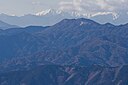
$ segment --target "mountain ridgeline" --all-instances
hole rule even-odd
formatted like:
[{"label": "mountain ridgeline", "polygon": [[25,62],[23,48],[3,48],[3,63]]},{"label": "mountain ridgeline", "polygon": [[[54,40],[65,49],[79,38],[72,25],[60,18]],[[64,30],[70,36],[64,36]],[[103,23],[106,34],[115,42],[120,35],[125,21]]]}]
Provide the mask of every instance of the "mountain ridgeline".
[{"label": "mountain ridgeline", "polygon": [[74,11],[73,12],[71,11],[58,10],[54,9],[47,9],[49,10],[45,10],[35,14],[28,14],[20,16],[3,14],[0,14],[0,20],[1,20],[8,23],[16,25],[23,27],[31,25],[40,26],[49,26],[53,25],[58,22],[59,22],[64,19],[66,18],[70,19],[79,18],[88,18],[96,21],[100,23],[104,23],[109,22],[117,25],[118,23],[118,25],[121,24],[127,23],[128,16],[127,12],[119,12],[121,13],[115,12],[105,12],[89,14],[87,13],[81,13]]},{"label": "mountain ridgeline", "polygon": [[2,21],[0,21],[0,29],[4,29],[3,30],[11,28],[17,28],[19,27],[15,25],[11,25],[6,23]]},{"label": "mountain ridgeline", "polygon": [[[100,24],[94,21],[88,19],[81,18],[77,19],[65,19],[58,23],[52,26],[43,27],[41,26],[31,26],[23,28],[13,28],[4,30],[0,30],[0,74],[0,85],[42,85],[42,82],[44,83],[43,85],[125,85],[128,83],[127,78],[123,76],[128,71],[127,67],[128,61],[128,24],[116,26],[112,24],[108,23],[104,24]],[[39,70],[34,70],[40,66]],[[46,76],[46,81],[45,79],[43,76]],[[13,78],[12,75],[16,75]],[[18,80],[12,80],[16,78]],[[45,82],[49,80],[51,82]]]}]

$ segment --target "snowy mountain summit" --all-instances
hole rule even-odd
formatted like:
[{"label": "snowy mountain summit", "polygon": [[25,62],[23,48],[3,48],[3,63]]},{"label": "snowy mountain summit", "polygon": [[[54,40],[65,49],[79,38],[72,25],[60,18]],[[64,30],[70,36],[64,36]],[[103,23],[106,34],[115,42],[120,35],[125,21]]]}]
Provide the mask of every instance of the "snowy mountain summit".
[{"label": "snowy mountain summit", "polygon": [[42,11],[35,14],[35,15],[40,16],[44,16],[48,14],[61,14],[63,12],[59,10],[49,9],[48,9],[43,11]]}]

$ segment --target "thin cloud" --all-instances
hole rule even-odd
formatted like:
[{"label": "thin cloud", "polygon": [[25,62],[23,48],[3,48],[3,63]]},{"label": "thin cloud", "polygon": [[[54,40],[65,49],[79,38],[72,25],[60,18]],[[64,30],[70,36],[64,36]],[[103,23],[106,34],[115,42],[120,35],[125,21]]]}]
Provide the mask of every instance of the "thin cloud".
[{"label": "thin cloud", "polygon": [[60,9],[60,10],[69,11],[76,11],[80,13],[92,14],[97,13],[102,13],[102,11],[104,15],[105,11],[107,13],[109,12],[110,13],[114,12],[113,13],[117,12],[117,13],[121,11],[126,12],[127,14],[128,8],[128,0],[117,0],[119,1],[115,0],[73,0],[71,1],[62,1],[59,3]]},{"label": "thin cloud", "polygon": [[35,5],[40,5],[42,3],[38,1],[33,1],[32,4]]}]

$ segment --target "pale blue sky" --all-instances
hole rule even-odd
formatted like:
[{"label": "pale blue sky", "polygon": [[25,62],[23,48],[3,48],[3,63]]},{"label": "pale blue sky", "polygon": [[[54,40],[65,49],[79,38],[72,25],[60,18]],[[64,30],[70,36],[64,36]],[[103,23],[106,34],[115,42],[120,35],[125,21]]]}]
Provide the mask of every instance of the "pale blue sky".
[{"label": "pale blue sky", "polygon": [[52,8],[53,9],[58,9],[71,11],[76,10],[77,12],[92,13],[101,13],[108,12],[106,13],[114,12],[112,13],[119,12],[124,12],[128,13],[128,0],[0,0],[0,13],[3,13],[11,15],[18,15],[31,14],[39,12],[43,10]]}]

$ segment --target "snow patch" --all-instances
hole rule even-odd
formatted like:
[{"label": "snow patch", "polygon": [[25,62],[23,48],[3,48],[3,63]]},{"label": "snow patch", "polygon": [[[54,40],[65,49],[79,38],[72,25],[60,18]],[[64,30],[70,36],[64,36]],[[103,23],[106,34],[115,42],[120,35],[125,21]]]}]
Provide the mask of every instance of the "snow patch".
[{"label": "snow patch", "polygon": [[86,23],[82,21],[80,24],[81,27],[82,25]]}]

